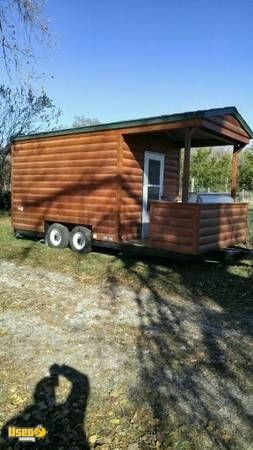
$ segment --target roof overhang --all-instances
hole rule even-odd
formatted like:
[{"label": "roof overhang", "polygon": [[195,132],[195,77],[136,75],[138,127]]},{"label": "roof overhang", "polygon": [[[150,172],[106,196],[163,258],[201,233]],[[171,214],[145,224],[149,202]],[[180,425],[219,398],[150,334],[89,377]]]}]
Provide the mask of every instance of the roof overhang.
[{"label": "roof overhang", "polygon": [[124,121],[98,125],[53,131],[22,136],[18,136],[12,139],[12,142],[34,139],[59,137],[60,136],[88,133],[95,133],[109,131],[117,131],[121,134],[146,133],[166,133],[175,145],[180,146],[184,146],[184,128],[195,127],[197,128],[192,141],[192,147],[230,145],[239,144],[247,144],[250,138],[253,138],[253,132],[235,107],[222,108],[181,113],[176,114],[152,117],[141,119]]}]

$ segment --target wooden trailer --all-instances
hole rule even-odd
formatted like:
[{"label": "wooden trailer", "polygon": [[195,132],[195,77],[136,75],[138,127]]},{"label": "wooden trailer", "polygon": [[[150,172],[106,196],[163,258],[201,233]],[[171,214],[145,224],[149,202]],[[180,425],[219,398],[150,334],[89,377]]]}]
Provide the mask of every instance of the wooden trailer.
[{"label": "wooden trailer", "polygon": [[[64,247],[70,244],[71,248],[77,251],[90,251],[92,243],[110,245],[141,242],[147,247],[162,249],[178,253],[197,254],[226,247],[246,240],[248,207],[246,203],[201,204],[188,202],[189,190],[190,155],[191,147],[233,145],[231,184],[231,194],[235,201],[238,158],[239,153],[253,136],[252,132],[235,107],[223,108],[113,123],[16,137],[12,143],[12,225],[16,233],[45,235],[47,243],[54,247]],[[181,149],[184,149],[184,162],[182,170],[182,195],[179,199]]]}]

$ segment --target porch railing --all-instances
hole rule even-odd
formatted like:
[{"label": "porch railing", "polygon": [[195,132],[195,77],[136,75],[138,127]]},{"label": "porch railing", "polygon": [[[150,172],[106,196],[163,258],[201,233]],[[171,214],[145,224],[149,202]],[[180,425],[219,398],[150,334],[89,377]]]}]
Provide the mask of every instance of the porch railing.
[{"label": "porch railing", "polygon": [[221,249],[239,243],[245,242],[247,238],[247,227],[248,207],[247,203],[218,204],[196,203],[175,203],[164,201],[152,201],[150,211],[150,226],[149,245],[154,248],[164,249],[175,252],[195,255],[209,251]]}]

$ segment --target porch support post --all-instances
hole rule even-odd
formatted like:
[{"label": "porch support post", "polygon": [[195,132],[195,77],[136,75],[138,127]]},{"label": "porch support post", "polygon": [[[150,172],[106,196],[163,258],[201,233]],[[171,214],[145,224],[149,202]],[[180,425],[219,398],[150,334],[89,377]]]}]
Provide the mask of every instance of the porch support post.
[{"label": "porch support post", "polygon": [[237,190],[237,182],[238,166],[239,152],[243,147],[243,145],[235,144],[234,146],[232,160],[232,165],[231,184],[231,196],[235,202]]},{"label": "porch support post", "polygon": [[199,129],[197,128],[187,128],[185,131],[185,135],[184,156],[183,176],[182,181],[182,202],[187,204],[189,193],[190,170],[190,159],[191,143],[193,134]]}]

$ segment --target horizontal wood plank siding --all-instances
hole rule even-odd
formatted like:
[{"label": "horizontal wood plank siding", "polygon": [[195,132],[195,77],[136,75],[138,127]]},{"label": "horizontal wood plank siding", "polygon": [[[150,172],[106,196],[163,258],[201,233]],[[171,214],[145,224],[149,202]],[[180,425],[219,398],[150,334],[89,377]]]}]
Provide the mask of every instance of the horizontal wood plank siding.
[{"label": "horizontal wood plank siding", "polygon": [[150,219],[150,230],[149,245],[153,248],[163,249],[174,252],[188,254],[197,254],[196,245],[196,216],[197,210],[186,204],[167,202],[153,202],[151,202]]},{"label": "horizontal wood plank siding", "polygon": [[118,133],[95,133],[72,136],[62,136],[14,143],[12,154],[12,216],[13,226],[17,229],[30,230],[44,232],[44,221],[88,225],[102,239],[118,241],[117,216],[118,212],[117,197],[117,179]]},{"label": "horizontal wood plank siding", "polygon": [[149,245],[154,248],[162,248],[179,253],[191,254],[195,255],[209,251],[221,249],[246,240],[247,234],[247,227],[248,205],[245,203],[223,204],[188,204],[164,202],[152,202],[151,207],[151,220]]},{"label": "horizontal wood plank siding", "polygon": [[145,151],[164,153],[165,157],[164,178],[164,198],[171,200],[175,200],[179,191],[179,172],[180,150],[174,148],[170,145],[169,140],[165,135],[159,135],[152,134],[148,135],[138,135],[124,136],[123,145],[123,150],[121,182],[122,189],[121,193],[122,197],[120,219],[120,234],[122,240],[134,240],[140,238],[141,233],[142,211],[143,180],[144,160],[144,155]]},{"label": "horizontal wood plank siding", "polygon": [[199,224],[199,254],[208,251],[221,249],[241,242],[245,242],[247,237],[247,229],[248,207],[248,203],[236,203],[232,204],[206,205],[201,205]]}]

